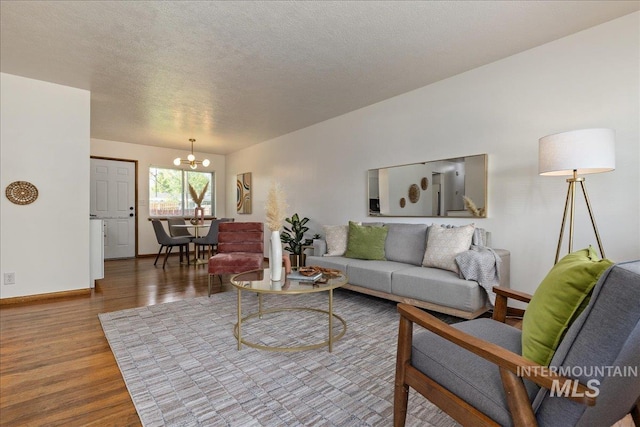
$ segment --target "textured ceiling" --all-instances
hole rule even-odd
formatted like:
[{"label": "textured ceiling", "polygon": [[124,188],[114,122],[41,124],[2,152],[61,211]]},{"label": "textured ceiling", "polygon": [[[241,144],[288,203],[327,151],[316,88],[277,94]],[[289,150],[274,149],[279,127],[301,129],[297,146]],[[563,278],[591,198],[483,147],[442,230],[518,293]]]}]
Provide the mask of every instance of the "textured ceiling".
[{"label": "textured ceiling", "polygon": [[226,154],[406,92],[639,10],[640,1],[397,1],[299,2],[259,1],[163,2],[105,1],[2,1],[0,5],[0,71],[91,91],[91,137],[164,147],[189,148],[188,138],[196,138],[196,151]]}]

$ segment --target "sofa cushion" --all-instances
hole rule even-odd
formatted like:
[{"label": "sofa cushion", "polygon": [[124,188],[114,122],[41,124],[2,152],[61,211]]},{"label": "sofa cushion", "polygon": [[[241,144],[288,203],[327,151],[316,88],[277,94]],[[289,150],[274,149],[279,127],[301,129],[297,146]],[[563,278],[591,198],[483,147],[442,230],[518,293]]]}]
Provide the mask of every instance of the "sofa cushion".
[{"label": "sofa cushion", "polygon": [[396,295],[433,303],[469,312],[473,312],[484,308],[488,302],[485,290],[473,281],[469,281],[459,278],[457,274],[447,270],[419,267],[410,267],[394,272],[392,279],[392,293]]},{"label": "sofa cushion", "polygon": [[459,270],[455,260],[456,256],[470,248],[475,226],[471,224],[465,226],[449,228],[444,228],[437,224],[433,224],[429,229],[428,239],[422,265],[426,267],[432,267],[449,270],[458,274]]},{"label": "sofa cushion", "polygon": [[408,266],[407,264],[388,261],[362,260],[352,259],[347,266],[347,274],[350,284],[351,284],[382,292],[391,293],[392,289],[391,283],[393,274],[398,271],[405,270]]},{"label": "sofa cushion", "polygon": [[385,256],[387,260],[411,264],[417,266],[421,265],[426,248],[427,224],[408,224],[390,223],[388,226],[388,232],[385,245]]},{"label": "sofa cushion", "polygon": [[323,226],[327,248],[326,256],[343,256],[347,248],[348,232],[348,225],[330,225],[328,226]]},{"label": "sofa cushion", "polygon": [[530,360],[545,366],[549,365],[557,347],[562,339],[566,331],[586,306],[589,299],[590,294],[602,273],[614,263],[607,259],[600,260],[593,248],[589,248],[571,253],[562,258],[549,272],[536,290],[523,317],[522,333],[523,356]]},{"label": "sofa cushion", "polygon": [[346,269],[348,264],[355,260],[339,256],[333,256],[329,257],[325,256],[314,256],[308,255],[305,260],[305,265],[310,266],[317,266],[321,267],[326,268],[336,269],[346,273]]},{"label": "sofa cushion", "polygon": [[349,223],[349,232],[347,244],[347,249],[344,256],[348,258],[352,258],[370,260],[385,260],[385,243],[388,231],[387,226],[363,226],[351,221]]}]

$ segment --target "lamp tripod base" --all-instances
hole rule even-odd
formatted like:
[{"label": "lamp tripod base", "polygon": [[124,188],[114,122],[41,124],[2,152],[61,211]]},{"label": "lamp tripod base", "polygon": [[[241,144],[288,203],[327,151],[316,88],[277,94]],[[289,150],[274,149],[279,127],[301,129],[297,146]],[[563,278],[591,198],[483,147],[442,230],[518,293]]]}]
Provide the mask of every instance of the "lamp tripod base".
[{"label": "lamp tripod base", "polygon": [[568,251],[569,253],[573,252],[573,236],[574,226],[576,185],[579,181],[583,193],[590,218],[593,227],[601,257],[605,259],[605,254],[595,220],[590,202],[585,185],[585,178],[577,178],[577,171],[573,170],[573,177],[566,180],[569,184],[566,199],[564,211],[556,253],[555,263],[558,263],[564,234],[567,217],[568,212],[569,214],[569,234]]}]

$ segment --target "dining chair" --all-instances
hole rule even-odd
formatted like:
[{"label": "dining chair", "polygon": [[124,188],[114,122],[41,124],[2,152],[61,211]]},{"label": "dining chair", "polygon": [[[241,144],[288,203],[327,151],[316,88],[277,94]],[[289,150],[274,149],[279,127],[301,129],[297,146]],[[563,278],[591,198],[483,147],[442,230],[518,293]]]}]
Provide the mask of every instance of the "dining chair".
[{"label": "dining chair", "polygon": [[169,255],[173,247],[178,246],[180,247],[180,261],[182,262],[183,259],[182,254],[182,248],[184,247],[186,251],[187,263],[189,259],[189,245],[192,239],[189,237],[172,237],[166,232],[160,220],[154,219],[153,218],[152,223],[158,244],[160,244],[160,248],[153,264],[156,265],[163,248],[165,248],[165,255],[163,263],[163,269],[164,269]]},{"label": "dining chair", "polygon": [[[169,229],[169,233],[171,237],[189,237],[193,238],[194,236],[189,230],[189,229],[182,226],[186,225],[186,221],[182,218],[169,218],[167,221]],[[181,227],[174,227],[175,224]]]},{"label": "dining chair", "polygon": [[194,245],[200,246],[200,254],[204,254],[204,247],[207,246],[207,258],[211,258],[213,252],[217,251],[218,240],[219,230],[219,224],[225,222],[232,222],[235,220],[232,218],[219,218],[211,221],[208,232],[205,236],[194,238],[193,241]]},{"label": "dining chair", "polygon": [[209,296],[210,296],[215,275],[218,275],[222,284],[222,274],[233,274],[262,268],[264,259],[264,224],[261,222],[223,222],[219,224],[218,244],[217,253],[209,259],[208,266],[209,279],[208,284]]}]

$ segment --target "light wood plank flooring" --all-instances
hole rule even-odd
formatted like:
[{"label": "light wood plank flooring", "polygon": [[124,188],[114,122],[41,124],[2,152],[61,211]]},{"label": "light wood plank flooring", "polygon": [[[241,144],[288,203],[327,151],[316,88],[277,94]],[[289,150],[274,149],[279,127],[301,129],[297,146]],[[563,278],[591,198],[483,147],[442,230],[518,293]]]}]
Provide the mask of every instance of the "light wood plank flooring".
[{"label": "light wood plank flooring", "polygon": [[[140,422],[121,375],[104,335],[97,316],[101,313],[207,295],[207,268],[180,266],[177,257],[171,257],[165,270],[153,266],[153,258],[110,261],[105,262],[105,279],[100,280],[90,296],[69,298],[0,306],[0,426],[139,426]],[[633,426],[629,418],[615,427]],[[231,285],[216,286],[215,291],[227,291]]]}]

